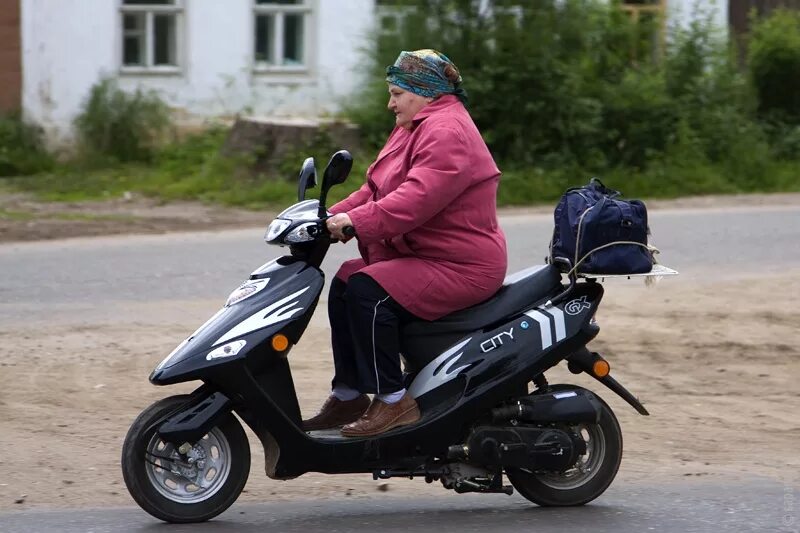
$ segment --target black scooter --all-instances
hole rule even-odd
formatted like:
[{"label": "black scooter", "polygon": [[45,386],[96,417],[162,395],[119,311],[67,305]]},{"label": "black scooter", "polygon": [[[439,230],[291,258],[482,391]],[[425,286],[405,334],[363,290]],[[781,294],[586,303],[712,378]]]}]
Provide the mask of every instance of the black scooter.
[{"label": "black scooter", "polygon": [[[345,438],[335,430],[304,432],[288,357],[291,347],[299,342],[312,316],[325,281],[320,266],[332,241],[325,227],[327,193],[332,186],[344,182],[353,164],[348,151],[335,153],[324,172],[320,200],[304,200],[306,190],[317,184],[313,158],[306,159],[299,177],[298,203],[281,213],[268,227],[265,242],[290,247],[291,254],[266,263],[230,295],[224,307],[164,359],[149,376],[152,384],[165,385],[196,380],[204,383],[190,395],[171,396],[154,403],[140,414],[127,433],[122,452],[122,471],[130,494],[145,511],[166,522],[198,522],[211,519],[228,508],[243,490],[250,468],[250,448],[239,418],[253,430],[264,446],[267,476],[285,481],[307,472],[340,473],[371,473],[375,479],[418,476],[457,492],[512,493],[514,487],[529,500],[543,506],[573,506],[585,504],[602,494],[615,477],[622,455],[622,433],[612,410],[598,395],[575,385],[549,385],[543,373],[564,360],[573,373],[586,372],[618,394],[644,416],[646,409],[610,375],[608,361],[585,347],[600,331],[593,317],[604,293],[598,280],[568,276],[568,284],[562,284],[562,268],[552,265],[534,267],[510,276],[492,299],[432,322],[409,323],[402,332],[407,389],[420,405],[422,420],[370,438]],[[504,473],[512,485],[504,485]]]}]

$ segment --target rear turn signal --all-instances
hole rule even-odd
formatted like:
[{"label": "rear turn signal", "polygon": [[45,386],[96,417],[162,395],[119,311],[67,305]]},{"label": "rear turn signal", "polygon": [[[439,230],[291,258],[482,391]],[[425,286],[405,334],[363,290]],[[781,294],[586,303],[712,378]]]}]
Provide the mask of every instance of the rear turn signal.
[{"label": "rear turn signal", "polygon": [[602,359],[598,359],[594,361],[592,367],[592,371],[595,376],[599,378],[602,378],[606,376],[610,373],[610,365],[606,360]]},{"label": "rear turn signal", "polygon": [[272,337],[271,343],[272,347],[275,351],[281,352],[284,351],[288,348],[289,344],[289,340],[285,335],[281,334],[277,334]]}]

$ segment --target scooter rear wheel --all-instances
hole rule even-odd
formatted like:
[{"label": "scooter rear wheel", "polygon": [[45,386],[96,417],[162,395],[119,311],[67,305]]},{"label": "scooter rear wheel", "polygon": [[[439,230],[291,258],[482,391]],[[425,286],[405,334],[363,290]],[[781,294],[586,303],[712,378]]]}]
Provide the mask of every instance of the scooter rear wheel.
[{"label": "scooter rear wheel", "polygon": [[[595,395],[602,405],[598,424],[579,424],[572,428],[586,443],[587,451],[571,468],[564,472],[544,473],[509,467],[506,472],[511,483],[517,491],[528,500],[541,506],[577,506],[585,504],[600,496],[608,487],[615,477],[621,462],[622,452],[622,436],[619,424],[612,410],[599,396]],[[552,385],[549,390],[569,389],[574,390],[582,388],[571,385]]]},{"label": "scooter rear wheel", "polygon": [[133,499],[149,514],[166,522],[179,523],[190,523],[207,521],[226,510],[238,498],[248,478],[250,465],[250,449],[246,434],[235,416],[229,414],[192,446],[186,454],[180,454],[177,448],[181,445],[163,441],[156,431],[158,421],[187,402],[188,394],[161,399],[142,412],[129,429],[122,450],[122,468],[124,481]]}]

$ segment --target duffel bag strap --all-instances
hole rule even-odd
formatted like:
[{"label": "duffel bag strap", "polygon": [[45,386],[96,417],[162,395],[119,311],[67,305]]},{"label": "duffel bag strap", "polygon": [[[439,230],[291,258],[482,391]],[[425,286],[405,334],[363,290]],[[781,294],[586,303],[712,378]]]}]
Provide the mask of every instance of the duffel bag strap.
[{"label": "duffel bag strap", "polygon": [[657,264],[656,254],[660,253],[659,249],[651,245],[647,245],[633,241],[615,241],[595,248],[584,255],[572,268],[567,274],[569,276],[576,272],[579,266],[594,253],[601,250],[612,246],[624,244],[630,244],[643,247],[650,252],[654,264]]}]

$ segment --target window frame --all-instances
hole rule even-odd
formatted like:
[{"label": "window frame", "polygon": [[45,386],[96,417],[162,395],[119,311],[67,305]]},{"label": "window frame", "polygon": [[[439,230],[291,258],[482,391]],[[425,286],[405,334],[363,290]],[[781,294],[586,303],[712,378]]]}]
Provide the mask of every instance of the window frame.
[{"label": "window frame", "polygon": [[[118,20],[119,32],[117,57],[120,65],[119,69],[121,74],[141,74],[174,75],[183,73],[184,57],[184,23],[185,9],[184,0],[173,0],[173,5],[159,4],[125,4],[125,0],[119,0],[119,15]],[[155,36],[155,16],[164,14],[174,15],[175,21],[175,65],[155,65],[155,51],[153,43]],[[124,44],[126,32],[124,25],[124,17],[128,14],[138,14],[143,12],[145,16],[144,39],[144,65],[125,65],[124,60]]]},{"label": "window frame", "polygon": [[[251,35],[251,46],[250,50],[253,72],[261,74],[311,74],[314,56],[313,47],[316,37],[315,15],[317,10],[316,0],[301,0],[303,4],[258,4],[256,0],[252,0]],[[302,40],[303,52],[303,65],[293,65],[271,64],[265,61],[261,61],[256,58],[256,29],[258,16],[265,15],[273,15],[275,19],[275,33],[272,44],[276,60],[283,61],[284,57],[284,18],[286,14],[299,14],[303,16],[303,35]]]},{"label": "window frame", "polygon": [[[629,0],[623,0],[619,6],[623,12],[627,13],[631,19],[636,25],[640,22],[642,15],[653,15],[659,19],[658,29],[655,38],[654,48],[656,56],[659,60],[663,55],[666,46],[667,26],[667,0],[650,0],[646,3],[634,3]],[[636,54],[634,50],[634,61],[636,58]]]},{"label": "window frame", "polygon": [[[416,12],[416,7],[403,5],[379,4],[375,4],[375,18],[378,34],[383,37],[399,35],[400,29],[407,16]],[[390,19],[394,19],[394,29],[384,28],[382,24],[384,19]]]}]

